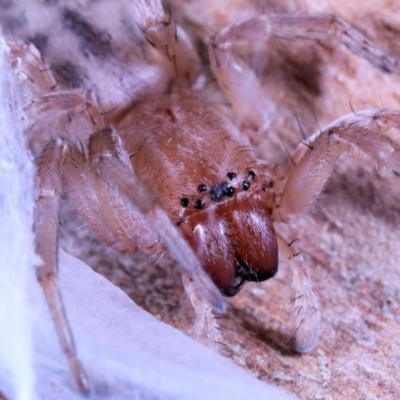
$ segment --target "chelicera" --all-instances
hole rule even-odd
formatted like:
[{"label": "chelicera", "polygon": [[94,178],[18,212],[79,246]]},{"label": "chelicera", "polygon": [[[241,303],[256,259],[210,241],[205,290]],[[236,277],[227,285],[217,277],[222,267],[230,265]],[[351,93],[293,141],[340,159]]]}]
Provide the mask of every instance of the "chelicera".
[{"label": "chelicera", "polygon": [[[273,221],[289,221],[304,210],[320,194],[340,155],[356,148],[380,166],[385,166],[393,153],[400,150],[399,139],[391,133],[391,127],[400,128],[400,113],[389,110],[370,110],[342,117],[301,144],[292,156],[292,163],[283,168],[275,168],[256,159],[236,124],[203,100],[196,88],[201,85],[200,59],[188,37],[156,0],[136,2],[137,23],[148,45],[157,52],[160,69],[168,74],[168,84],[163,92],[147,96],[117,112],[103,112],[95,93],[79,89],[58,90],[51,69],[46,68],[35,47],[10,41],[10,62],[18,72],[26,75],[35,95],[28,109],[31,118],[54,120],[54,129],[62,135],[47,143],[39,158],[37,170],[36,249],[42,261],[37,273],[51,311],[59,337],[77,383],[83,392],[88,392],[87,378],[76,354],[71,334],[56,285],[58,212],[62,187],[66,188],[73,203],[99,237],[117,251],[129,253],[138,249],[151,256],[161,255],[167,248],[180,267],[189,296],[196,310],[199,302],[222,312],[225,304],[222,296],[232,296],[238,293],[246,281],[261,282],[274,276],[278,269],[278,247],[287,259],[294,273],[298,294],[294,302],[293,325],[293,341],[297,351],[307,351],[315,345],[318,334],[319,309],[300,256],[274,229]],[[332,34],[346,46],[381,69],[392,71],[397,68],[398,60],[387,54],[342,20],[331,16],[316,18],[260,15],[228,26],[216,35],[208,47],[208,57],[212,71],[239,119],[249,125],[262,127],[267,119],[261,88],[253,71],[234,51],[233,43],[265,41],[274,33],[283,32],[283,37],[294,38],[300,33],[313,39],[323,39]],[[72,12],[64,12],[68,28],[82,41],[88,38],[88,27]],[[112,45],[100,34],[100,47],[105,52]],[[99,52],[86,44],[85,50],[97,57]],[[80,26],[71,26],[70,20],[81,21]],[[210,319],[211,308],[208,312],[201,317]]]}]

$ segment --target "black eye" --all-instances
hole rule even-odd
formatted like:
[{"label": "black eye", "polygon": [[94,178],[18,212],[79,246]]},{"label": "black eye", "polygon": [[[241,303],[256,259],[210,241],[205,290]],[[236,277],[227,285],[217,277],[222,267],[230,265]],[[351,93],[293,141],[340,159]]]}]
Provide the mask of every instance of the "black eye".
[{"label": "black eye", "polygon": [[227,187],[225,190],[225,195],[228,197],[230,197],[234,195],[235,191],[236,190],[232,187]]},{"label": "black eye", "polygon": [[232,172],[228,172],[227,174],[227,178],[230,180],[233,180],[236,176],[236,174]]},{"label": "black eye", "polygon": [[248,173],[248,175],[250,179],[254,179],[256,174],[255,173],[254,171],[250,170]]},{"label": "black eye", "polygon": [[202,209],[204,206],[204,204],[202,200],[200,199],[196,201],[194,205],[195,208],[198,209]]},{"label": "black eye", "polygon": [[250,186],[250,182],[246,181],[243,181],[242,184],[243,190],[245,190],[245,191],[249,189],[251,185]]},{"label": "black eye", "polygon": [[207,186],[204,184],[200,184],[198,187],[198,191],[200,192],[204,192],[207,191]]},{"label": "black eye", "polygon": [[186,208],[189,204],[189,202],[188,198],[183,198],[182,197],[181,202],[182,207]]}]

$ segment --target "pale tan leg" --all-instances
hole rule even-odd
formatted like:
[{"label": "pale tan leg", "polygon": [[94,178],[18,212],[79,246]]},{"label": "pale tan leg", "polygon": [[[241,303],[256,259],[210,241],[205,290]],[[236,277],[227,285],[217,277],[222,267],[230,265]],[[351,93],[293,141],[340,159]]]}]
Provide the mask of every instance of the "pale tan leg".
[{"label": "pale tan leg", "polygon": [[189,332],[190,336],[197,341],[211,348],[216,349],[220,340],[220,333],[217,321],[214,316],[212,307],[204,300],[198,289],[196,282],[191,279],[185,274],[183,273],[182,278],[185,290],[195,311],[196,317],[194,324]]},{"label": "pale tan leg", "polygon": [[25,81],[29,82],[30,88],[35,95],[50,91],[56,88],[57,83],[49,67],[44,65],[39,52],[33,44],[28,44],[22,41],[7,39],[6,43],[9,49],[8,54],[8,60],[11,66],[16,71],[16,75],[21,84]]},{"label": "pale tan leg", "polygon": [[385,51],[340,17],[333,15],[318,17],[297,17],[285,15],[273,15],[269,16],[271,28],[271,36],[288,39],[325,40],[330,38],[334,38],[340,43],[344,45],[357,56],[364,58],[377,68],[386,72],[399,73],[400,69],[399,58]]},{"label": "pale tan leg", "polygon": [[80,89],[68,90],[42,94],[34,99],[26,108],[27,112],[31,115],[33,120],[52,120],[52,126],[56,120],[66,116],[66,130],[71,132],[70,136],[74,137],[81,136],[83,132],[92,132],[95,126],[103,126],[103,121],[98,109],[97,101],[93,93],[89,91]]},{"label": "pale tan leg", "polygon": [[275,220],[287,221],[294,216],[302,212],[320,193],[333,170],[339,156],[351,150],[357,150],[367,156],[379,167],[386,167],[390,161],[392,154],[400,151],[400,112],[388,110],[376,110],[372,109],[344,116],[310,138],[306,144],[301,144],[295,152],[292,158],[294,163],[289,166],[287,170],[288,177],[281,198],[273,212]]},{"label": "pale tan leg", "polygon": [[246,43],[248,48],[254,48],[254,43],[261,43],[266,42],[270,35],[270,28],[267,16],[261,16],[243,22],[227,26],[218,33],[209,46],[209,55],[211,68],[225,94],[232,105],[236,115],[241,121],[258,129],[268,126],[272,110],[265,95],[258,78],[255,73],[250,67],[235,51],[235,45],[242,43]]},{"label": "pale tan leg", "polygon": [[83,215],[89,224],[108,245],[119,251],[128,252],[133,252],[138,245],[147,253],[152,255],[164,250],[156,234],[147,226],[147,222],[139,215],[133,214],[127,205],[118,200],[118,196],[98,177],[94,175],[83,153],[67,139],[59,139],[50,141],[44,150],[39,160],[37,172],[37,202],[35,216],[36,250],[43,263],[37,268],[37,276],[42,288],[54,323],[61,347],[68,361],[72,373],[82,393],[89,393],[89,387],[85,373],[77,357],[73,338],[57,283],[57,265],[58,241],[57,234],[59,222],[59,204],[62,191],[62,184],[64,180],[70,190],[70,195],[76,207]]},{"label": "pale tan leg", "polygon": [[90,391],[86,375],[80,362],[77,357],[72,334],[68,322],[57,282],[58,244],[59,206],[61,194],[61,171],[64,157],[67,150],[66,145],[62,140],[50,142],[41,155],[37,172],[38,186],[37,201],[35,215],[36,250],[41,259],[41,263],[37,268],[37,276],[44,293],[62,349],[67,358],[73,376],[81,392],[86,394]]},{"label": "pale tan leg", "polygon": [[200,73],[200,60],[194,47],[186,33],[178,26],[177,26],[169,14],[168,16],[164,11],[160,0],[136,0],[133,4],[136,9],[138,16],[138,23],[147,41],[162,54],[169,64],[175,81],[184,85],[190,87]]},{"label": "pale tan leg", "polygon": [[[287,221],[304,210],[318,196],[332,172],[336,162],[340,155],[351,150],[357,150],[372,159],[378,167],[384,167],[389,163],[392,155],[400,150],[400,112],[385,110],[367,110],[356,114],[352,114],[345,116],[311,137],[308,142],[299,146],[292,157],[293,163],[289,166],[287,171],[289,175],[279,202],[273,212],[274,220],[280,220]],[[293,321],[294,325],[293,342],[296,349],[301,352],[309,351],[315,344],[318,336],[319,317],[318,302],[311,289],[310,282],[308,275],[303,265],[302,257],[278,235],[279,250],[286,256],[293,272],[297,292],[294,304]]]},{"label": "pale tan leg", "polygon": [[[15,123],[30,124],[22,129],[30,128],[32,121],[37,122],[51,121],[50,128],[51,132],[61,132],[66,136],[74,139],[78,137],[86,140],[97,126],[104,126],[103,116],[100,112],[96,96],[90,91],[81,89],[65,90],[60,90],[50,68],[44,64],[38,51],[33,44],[29,44],[19,41],[7,40],[7,46],[9,47],[8,60],[14,70],[22,89],[27,88],[24,99],[26,103],[24,109],[28,117],[22,121],[15,121]],[[48,135],[44,136],[48,140]]]},{"label": "pale tan leg", "polygon": [[303,264],[303,257],[279,235],[277,235],[279,251],[287,260],[290,269],[293,273],[294,279],[294,285],[296,292],[296,296],[293,303],[294,307],[291,315],[292,327],[292,333],[291,340],[294,347],[298,352],[308,352],[314,347],[318,339],[320,320],[320,316],[319,303],[311,288],[311,283],[307,272]]},{"label": "pale tan leg", "polygon": [[89,160],[99,154],[94,143],[99,140],[99,134],[95,133],[91,136],[89,150],[89,158],[78,145],[70,144],[68,153],[66,155],[62,176],[69,196],[76,208],[96,234],[100,237],[103,242],[117,251],[124,253],[133,253],[138,247],[148,255],[156,255],[162,253],[164,248],[156,232],[150,228],[147,222],[141,214],[133,209],[131,205],[120,195],[117,189],[100,174],[95,171],[96,166]]},{"label": "pale tan leg", "polygon": [[399,58],[387,53],[342,19],[334,16],[318,17],[297,17],[285,15],[263,15],[237,23],[233,23],[220,31],[209,46],[210,63],[213,71],[234,109],[243,122],[253,125],[258,128],[268,125],[269,117],[271,110],[266,97],[255,74],[236,50],[242,46],[247,50],[253,48],[256,43],[263,45],[270,38],[318,40],[325,40],[333,38],[344,45],[355,54],[366,59],[376,67],[387,72],[400,73],[400,67]]}]

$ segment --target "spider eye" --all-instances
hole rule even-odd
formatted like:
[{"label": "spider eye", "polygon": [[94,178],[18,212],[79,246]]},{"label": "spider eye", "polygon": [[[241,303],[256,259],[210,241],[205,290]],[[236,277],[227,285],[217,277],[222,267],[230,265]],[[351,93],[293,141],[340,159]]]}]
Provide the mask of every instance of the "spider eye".
[{"label": "spider eye", "polygon": [[251,185],[250,186],[250,182],[246,181],[243,181],[242,184],[243,190],[245,190],[245,191],[249,189]]},{"label": "spider eye", "polygon": [[254,171],[250,170],[248,173],[248,175],[250,179],[254,179],[256,174],[255,173]]},{"label": "spider eye", "polygon": [[189,202],[188,198],[183,198],[182,197],[181,202],[182,207],[186,208],[189,204]]},{"label": "spider eye", "polygon": [[198,209],[202,209],[204,206],[204,204],[202,200],[200,199],[196,201],[194,205],[195,208]]},{"label": "spider eye", "polygon": [[207,186],[204,184],[200,184],[198,187],[198,191],[200,192],[204,192],[207,191]]},{"label": "spider eye", "polygon": [[232,172],[228,172],[227,174],[227,178],[230,180],[233,180],[236,176],[236,174]]},{"label": "spider eye", "polygon": [[235,193],[235,189],[234,188],[229,186],[229,188],[228,186],[225,190],[225,195],[228,197],[232,197],[234,194]]}]

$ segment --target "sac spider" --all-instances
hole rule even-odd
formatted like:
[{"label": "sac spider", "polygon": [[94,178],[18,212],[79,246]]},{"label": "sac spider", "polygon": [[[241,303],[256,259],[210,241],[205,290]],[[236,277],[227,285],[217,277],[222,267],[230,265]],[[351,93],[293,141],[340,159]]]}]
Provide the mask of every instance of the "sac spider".
[{"label": "sac spider", "polygon": [[[157,256],[168,250],[182,271],[185,288],[198,315],[196,335],[212,343],[214,326],[209,303],[218,311],[225,310],[222,296],[236,295],[246,281],[259,282],[275,276],[278,266],[278,250],[284,254],[295,277],[296,294],[293,316],[293,344],[297,351],[304,352],[314,347],[318,337],[319,309],[300,255],[274,230],[273,221],[288,222],[305,210],[319,195],[341,155],[356,148],[381,167],[388,165],[392,154],[400,150],[396,128],[400,126],[400,112],[386,110],[368,110],[344,116],[312,136],[295,151],[287,168],[274,167],[257,160],[240,133],[242,127],[260,130],[267,128],[269,107],[255,74],[246,62],[245,45],[266,42],[271,35],[289,39],[303,37],[320,41],[332,35],[353,52],[385,71],[398,71],[398,60],[386,53],[341,19],[334,17],[293,17],[278,15],[261,15],[231,24],[216,34],[208,47],[208,56],[212,72],[233,108],[239,123],[235,124],[213,107],[202,100],[200,90],[204,84],[200,59],[189,38],[157,0],[142,0],[134,5],[138,24],[152,56],[160,67],[159,80],[164,82],[162,94],[158,89],[133,104],[125,103],[117,110],[104,108],[107,103],[93,92],[81,89],[59,90],[52,72],[43,62],[34,46],[10,41],[10,62],[20,76],[27,77],[35,97],[27,109],[31,119],[52,120],[52,132],[62,133],[46,145],[39,159],[37,171],[36,248],[42,262],[36,273],[46,297],[61,344],[77,383],[83,393],[89,390],[86,376],[76,354],[71,334],[56,283],[58,218],[60,197],[64,185],[75,206],[99,237],[116,251],[131,253],[138,249],[151,256]],[[105,34],[97,34],[82,16],[65,8],[62,17],[65,25],[81,44],[82,49],[92,56],[102,58],[102,52],[114,51]]]}]

